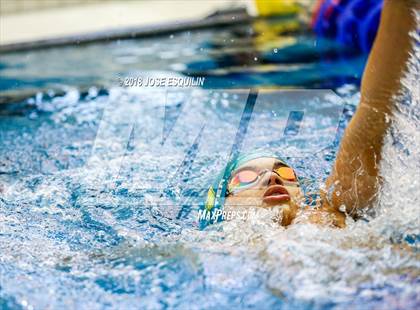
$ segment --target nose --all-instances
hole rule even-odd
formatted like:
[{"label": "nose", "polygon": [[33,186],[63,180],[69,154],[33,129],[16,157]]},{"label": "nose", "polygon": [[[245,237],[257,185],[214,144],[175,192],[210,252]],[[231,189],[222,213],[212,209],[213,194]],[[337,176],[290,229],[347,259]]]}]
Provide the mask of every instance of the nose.
[{"label": "nose", "polygon": [[279,175],[272,171],[268,171],[265,176],[265,180],[264,184],[268,187],[268,186],[277,185],[282,185],[284,184],[282,180],[279,176]]}]

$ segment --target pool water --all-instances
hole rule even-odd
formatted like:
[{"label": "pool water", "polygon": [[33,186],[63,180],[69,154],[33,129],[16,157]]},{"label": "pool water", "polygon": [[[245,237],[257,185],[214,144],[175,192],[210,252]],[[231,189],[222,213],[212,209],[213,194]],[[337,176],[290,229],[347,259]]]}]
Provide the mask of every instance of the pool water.
[{"label": "pool water", "polygon": [[[358,222],[348,221],[345,231],[299,223],[285,230],[269,220],[245,222],[224,222],[202,230],[198,229],[197,213],[205,198],[207,188],[224,166],[232,151],[274,150],[286,157],[302,176],[310,180],[313,188],[319,187],[330,171],[341,136],[358,103],[360,79],[366,57],[326,41],[319,41],[283,20],[278,28],[274,23],[238,26],[220,30],[179,33],[163,38],[118,41],[99,44],[5,54],[0,59],[0,160],[0,305],[2,309],[44,309],[48,308],[115,309],[212,308],[349,309],[417,309],[420,303],[420,270],[418,253],[419,219],[419,94],[416,85],[419,79],[419,53],[413,55],[411,69],[404,81],[405,95],[398,98],[401,108],[387,142],[383,165],[384,187],[374,215]],[[160,88],[122,87],[118,81],[127,76],[180,77],[184,75],[206,77],[203,88]],[[246,130],[241,125],[250,88],[261,88]],[[304,121],[296,128],[287,126],[291,111],[304,111]],[[265,41],[261,29],[278,29]]]}]

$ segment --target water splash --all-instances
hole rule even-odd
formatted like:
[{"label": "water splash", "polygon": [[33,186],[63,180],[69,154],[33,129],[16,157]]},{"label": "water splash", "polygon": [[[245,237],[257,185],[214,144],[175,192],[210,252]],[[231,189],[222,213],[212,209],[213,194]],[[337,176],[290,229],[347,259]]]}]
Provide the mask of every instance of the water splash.
[{"label": "water splash", "polygon": [[[106,95],[100,96],[92,90],[91,95],[84,98],[75,90],[69,90],[65,96],[39,96],[18,114],[3,118],[1,125],[1,140],[0,234],[0,306],[7,308],[136,308],[140,305],[153,309],[172,307],[197,309],[234,306],[239,307],[299,309],[330,308],[417,309],[420,301],[418,240],[419,232],[419,116],[419,52],[417,46],[412,58],[409,72],[403,82],[406,94],[397,98],[400,108],[385,147],[382,166],[384,183],[377,216],[368,222],[348,220],[348,227],[344,230],[299,223],[286,229],[272,222],[275,210],[257,221],[220,223],[200,232],[196,225],[196,206],[180,206],[175,203],[181,195],[184,183],[175,184],[167,196],[157,199],[153,190],[165,181],[159,166],[175,171],[178,155],[168,152],[139,157],[137,151],[161,142],[162,132],[154,129],[155,115],[160,106],[155,95],[111,87]],[[106,167],[85,169],[104,107],[117,102],[125,113],[136,104],[144,108],[143,118],[132,135],[118,179],[108,179]],[[187,148],[190,131],[207,121],[216,137],[235,127],[229,122],[238,112],[238,98],[214,93],[191,106],[191,117],[179,133],[176,147]],[[293,164],[321,182],[326,176],[337,146],[306,161],[298,160]],[[209,184],[225,161],[223,157],[202,157],[189,180],[198,185]],[[342,127],[347,123],[359,97],[351,86],[339,90],[348,97],[349,105]],[[151,128],[153,133],[147,142],[139,143],[137,137]],[[261,136],[270,134],[272,128],[268,126],[261,129]],[[124,118],[125,114],[116,113],[114,118]],[[217,146],[207,140],[209,149]],[[113,165],[112,157],[107,164]]]}]

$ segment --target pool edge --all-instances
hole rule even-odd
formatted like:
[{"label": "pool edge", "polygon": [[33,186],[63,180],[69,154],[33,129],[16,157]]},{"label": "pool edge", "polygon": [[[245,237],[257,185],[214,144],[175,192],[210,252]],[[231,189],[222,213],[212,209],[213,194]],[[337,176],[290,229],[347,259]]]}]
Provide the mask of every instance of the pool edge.
[{"label": "pool edge", "polygon": [[30,50],[58,47],[62,47],[75,44],[82,45],[93,43],[104,42],[121,39],[132,39],[166,35],[179,32],[191,30],[192,31],[210,28],[215,28],[239,24],[248,23],[256,18],[247,13],[246,9],[242,8],[234,11],[217,11],[205,18],[165,24],[159,24],[147,26],[129,27],[118,29],[100,31],[83,34],[31,41],[0,45],[0,54],[25,51]]}]

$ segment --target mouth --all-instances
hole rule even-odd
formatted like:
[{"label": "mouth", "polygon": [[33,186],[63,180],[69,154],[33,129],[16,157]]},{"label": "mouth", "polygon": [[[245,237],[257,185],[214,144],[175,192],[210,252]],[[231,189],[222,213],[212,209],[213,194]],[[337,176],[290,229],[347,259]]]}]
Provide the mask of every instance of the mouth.
[{"label": "mouth", "polygon": [[278,203],[290,201],[290,195],[285,187],[280,185],[273,185],[268,188],[265,192],[263,196],[263,202],[264,202],[268,204],[276,204]]}]

